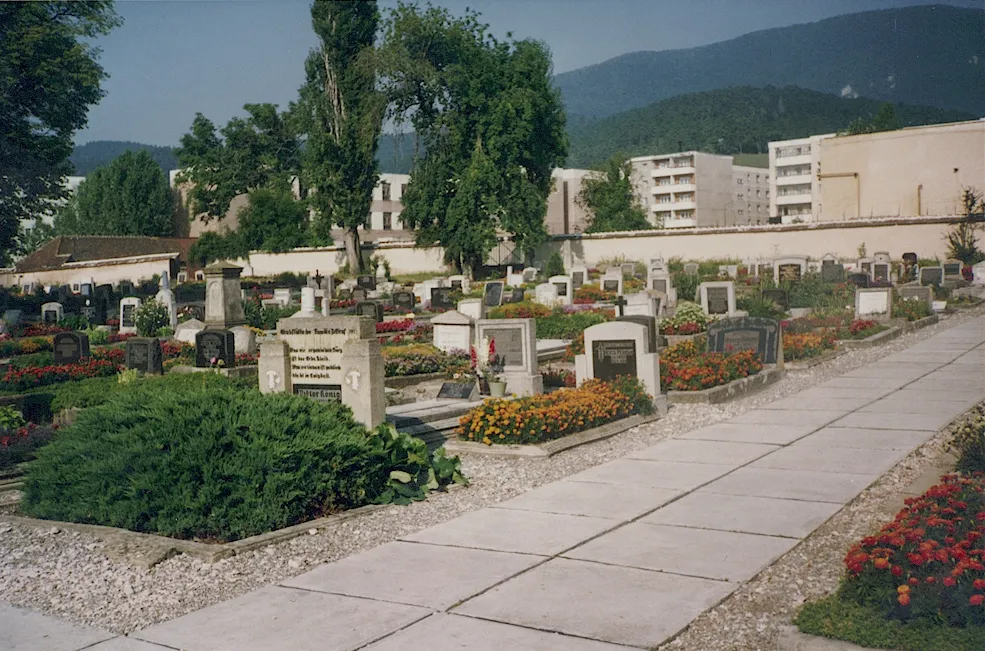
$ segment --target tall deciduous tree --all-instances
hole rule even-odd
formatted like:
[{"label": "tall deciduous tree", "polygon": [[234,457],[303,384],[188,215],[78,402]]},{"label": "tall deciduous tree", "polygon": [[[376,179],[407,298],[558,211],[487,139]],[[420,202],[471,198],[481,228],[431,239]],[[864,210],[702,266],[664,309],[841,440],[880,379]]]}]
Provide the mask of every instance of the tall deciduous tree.
[{"label": "tall deciduous tree", "polygon": [[55,229],[58,234],[171,236],[174,232],[174,198],[165,174],[147,152],[142,150],[135,152],[128,150],[107,166],[96,169],[81,183],[68,203],[55,217]]},{"label": "tall deciduous tree", "polygon": [[511,234],[518,247],[529,251],[546,237],[544,219],[552,172],[567,156],[564,113],[558,89],[553,85],[551,56],[545,45],[531,40],[499,42],[473,12],[460,19],[439,8],[423,9],[400,3],[388,20],[380,55],[382,76],[396,122],[409,121],[428,152],[414,165],[400,220],[417,231],[417,243],[423,246],[439,244],[446,250],[446,260],[469,274],[483,264],[501,232]]},{"label": "tall deciduous tree", "polygon": [[374,45],[379,19],[376,1],[315,0],[311,10],[313,27],[320,44],[310,52],[305,64],[306,81],[300,90],[300,99],[293,109],[307,137],[304,150],[303,178],[310,189],[309,204],[316,214],[312,229],[316,238],[328,240],[330,227],[337,225],[345,230],[345,245],[350,270],[357,272],[363,269],[358,227],[365,226],[368,218],[373,189],[378,179],[378,169],[375,157],[385,109],[385,98],[377,89],[377,76]]},{"label": "tall deciduous tree", "polygon": [[183,169],[178,181],[193,183],[189,195],[189,206],[194,214],[202,213],[205,222],[224,217],[234,197],[261,188],[283,188],[300,172],[300,141],[293,122],[288,114],[278,112],[275,104],[244,104],[247,117],[231,119],[219,132],[211,121],[200,113],[196,114],[190,132],[182,136],[179,147],[174,152]]},{"label": "tall deciduous tree", "polygon": [[65,196],[60,179],[72,171],[67,159],[72,152],[72,133],[86,125],[88,108],[104,95],[99,84],[107,75],[97,62],[99,51],[83,40],[107,33],[120,22],[110,1],[93,0],[88,2],[50,1],[0,3],[0,258],[5,258],[15,244],[20,221],[50,210],[52,201]]},{"label": "tall deciduous tree", "polygon": [[582,183],[582,189],[577,198],[578,203],[591,213],[590,225],[585,230],[589,233],[640,230],[649,229],[653,227],[646,218],[646,214],[636,196],[631,180],[631,166],[621,155],[617,154],[608,160],[601,171],[585,179]]}]

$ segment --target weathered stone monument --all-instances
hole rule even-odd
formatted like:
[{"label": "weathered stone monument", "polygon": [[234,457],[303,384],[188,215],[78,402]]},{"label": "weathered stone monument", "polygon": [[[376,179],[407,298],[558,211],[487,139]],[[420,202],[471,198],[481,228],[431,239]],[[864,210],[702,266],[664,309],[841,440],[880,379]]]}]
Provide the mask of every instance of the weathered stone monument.
[{"label": "weathered stone monument", "polygon": [[643,324],[624,321],[617,321],[591,326],[584,331],[585,343],[585,354],[575,356],[576,379],[579,385],[590,379],[609,381],[621,376],[637,377],[653,399],[659,413],[665,414],[667,410],[667,400],[660,390],[659,356],[655,351],[650,351],[650,336],[647,327]]},{"label": "weathered stone monument", "polygon": [[57,365],[75,363],[90,356],[89,338],[87,334],[80,332],[67,332],[55,334],[53,338],[53,363]]},{"label": "weathered stone monument", "polygon": [[484,319],[476,323],[475,341],[480,342],[487,339],[495,341],[496,353],[500,358],[503,369],[500,375],[507,384],[507,392],[520,396],[539,394],[543,392],[543,379],[537,368],[536,327],[534,319]]},{"label": "weathered stone monument", "polygon": [[207,329],[225,330],[238,325],[244,325],[246,321],[243,308],[240,281],[242,268],[225,262],[217,262],[205,268],[204,272],[206,281],[205,322]]}]

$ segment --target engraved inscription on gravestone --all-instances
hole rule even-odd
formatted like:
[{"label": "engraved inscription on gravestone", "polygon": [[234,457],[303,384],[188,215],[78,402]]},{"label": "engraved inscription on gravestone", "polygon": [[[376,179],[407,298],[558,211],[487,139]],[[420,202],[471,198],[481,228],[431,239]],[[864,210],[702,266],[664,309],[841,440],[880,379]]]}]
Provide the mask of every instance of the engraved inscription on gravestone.
[{"label": "engraved inscription on gravestone", "polygon": [[88,336],[83,333],[71,332],[55,334],[53,338],[53,362],[57,364],[77,363],[80,359],[90,356]]},{"label": "engraved inscription on gravestone", "polygon": [[341,384],[294,384],[292,388],[294,395],[308,397],[320,402],[341,401]]},{"label": "engraved inscription on gravestone", "polygon": [[415,306],[415,297],[413,293],[408,291],[398,291],[393,294],[393,302],[396,307],[401,310],[412,311]]},{"label": "engraved inscription on gravestone", "polygon": [[667,282],[668,282],[666,278],[657,278],[652,280],[652,289],[656,291],[661,292],[665,294],[667,293]]},{"label": "engraved inscription on gravestone", "polygon": [[636,354],[636,340],[604,340],[592,342],[592,349],[594,372],[594,377],[604,381],[610,381],[619,376],[637,377]]},{"label": "engraved inscription on gravestone", "polygon": [[500,280],[486,283],[484,290],[484,299],[486,307],[497,307],[501,305],[504,285]]},{"label": "engraved inscription on gravestone", "polygon": [[943,264],[944,272],[944,276],[960,276],[962,264],[959,262],[946,262]]},{"label": "engraved inscription on gravestone", "polygon": [[235,367],[235,336],[230,330],[207,330],[196,333],[195,337],[196,357],[196,367],[207,368],[214,366],[228,369]]},{"label": "engraved inscription on gravestone", "polygon": [[726,331],[724,334],[724,352],[728,353],[749,350],[758,352],[760,349],[760,333],[752,331]]},{"label": "engraved inscription on gravestone", "polygon": [[126,368],[135,369],[152,374],[163,374],[163,356],[160,341],[156,338],[131,338],[126,341],[125,364]]},{"label": "engraved inscription on gravestone", "polygon": [[364,274],[357,277],[357,286],[369,290],[376,290],[376,279],[374,275],[368,274]]},{"label": "engraved inscription on gravestone", "polygon": [[614,279],[603,279],[603,285],[602,290],[608,292],[618,292],[619,286],[619,281]]},{"label": "engraved inscription on gravestone", "polygon": [[924,285],[936,284],[938,285],[942,283],[943,279],[943,269],[940,267],[926,267],[920,269],[920,283]]},{"label": "engraved inscription on gravestone", "polygon": [[782,264],[778,266],[778,277],[780,282],[798,282],[801,278],[801,265],[797,264]]},{"label": "engraved inscription on gravestone", "polygon": [[712,352],[723,353],[738,352],[744,350],[755,350],[765,364],[776,364],[778,357],[779,324],[776,320],[754,317],[738,317],[717,321],[709,326],[707,337],[707,351]]},{"label": "engraved inscription on gravestone", "polygon": [[553,284],[557,290],[557,297],[567,297],[567,291],[568,283],[564,282],[557,282]]},{"label": "engraved inscription on gravestone", "polygon": [[450,309],[456,307],[452,300],[451,295],[453,290],[449,287],[433,287],[431,290],[431,309]]},{"label": "engraved inscription on gravestone", "polygon": [[708,310],[709,314],[727,314],[729,309],[728,292],[728,288],[724,287],[706,287]]},{"label": "engraved inscription on gravestone", "polygon": [[484,331],[484,336],[495,342],[496,355],[500,357],[500,363],[504,366],[524,366],[523,343],[522,339],[523,329],[516,327],[499,327],[491,328],[487,327]]},{"label": "engraved inscription on gravestone", "polygon": [[380,303],[373,301],[364,301],[356,304],[356,314],[360,316],[364,316],[372,318],[377,323],[383,322],[383,311],[382,306]]},{"label": "engraved inscription on gravestone", "polygon": [[131,303],[129,303],[122,306],[121,322],[120,325],[125,328],[131,328],[135,327],[135,310],[136,306]]}]

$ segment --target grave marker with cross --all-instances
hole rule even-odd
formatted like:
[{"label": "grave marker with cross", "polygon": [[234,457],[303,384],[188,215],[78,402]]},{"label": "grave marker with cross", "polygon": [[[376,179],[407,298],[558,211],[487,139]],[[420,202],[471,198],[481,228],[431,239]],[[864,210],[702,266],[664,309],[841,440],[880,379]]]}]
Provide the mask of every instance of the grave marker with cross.
[{"label": "grave marker with cross", "polygon": [[624,316],[624,309],[627,304],[626,300],[623,295],[619,295],[614,303],[618,310],[618,316]]}]

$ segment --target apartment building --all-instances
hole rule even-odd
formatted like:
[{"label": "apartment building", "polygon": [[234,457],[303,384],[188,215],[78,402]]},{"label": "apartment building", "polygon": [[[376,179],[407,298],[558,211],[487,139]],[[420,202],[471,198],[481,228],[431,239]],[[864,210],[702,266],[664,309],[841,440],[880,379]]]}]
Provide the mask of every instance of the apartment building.
[{"label": "apartment building", "polygon": [[596,172],[590,170],[578,169],[565,169],[557,168],[552,173],[553,187],[548,197],[545,219],[545,228],[550,235],[582,233],[588,227],[591,215],[577,202],[582,189],[583,180]]},{"label": "apartment building", "polygon": [[966,187],[985,192],[985,119],[915,127],[884,132],[827,138],[821,142],[820,155],[823,164],[820,175],[820,201],[819,220],[838,221],[862,218],[932,215],[957,215],[963,212],[962,196]]},{"label": "apartment building", "polygon": [[821,142],[835,134],[825,134],[805,138],[771,142],[768,144],[769,152],[769,214],[771,223],[795,223],[817,221],[820,207],[820,182],[818,178],[821,156]]},{"label": "apartment building", "polygon": [[682,228],[725,226],[756,223],[756,214],[765,214],[768,198],[767,173],[765,169],[733,165],[733,157],[693,151],[655,156],[636,157],[631,159],[633,185],[652,222],[665,228]]},{"label": "apartment building", "polygon": [[399,217],[403,208],[402,199],[406,192],[411,176],[404,174],[385,173],[380,175],[379,181],[373,191],[373,195],[368,223],[368,229],[372,231],[403,231],[404,227]]}]

